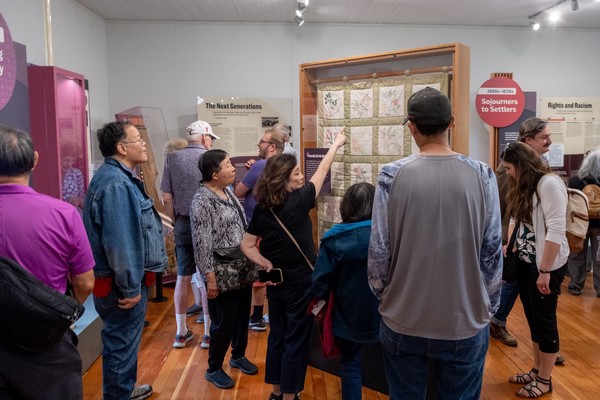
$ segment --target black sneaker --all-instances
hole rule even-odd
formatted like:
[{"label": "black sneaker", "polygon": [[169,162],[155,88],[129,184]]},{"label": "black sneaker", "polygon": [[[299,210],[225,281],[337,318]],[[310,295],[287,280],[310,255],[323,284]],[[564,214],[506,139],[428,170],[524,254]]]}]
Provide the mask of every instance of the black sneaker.
[{"label": "black sneaker", "polygon": [[193,304],[193,305],[189,307],[186,311],[186,316],[188,317],[193,315],[198,314],[202,312],[202,306],[201,306],[197,304]]},{"label": "black sneaker", "polygon": [[130,400],[141,400],[149,398],[153,393],[153,389],[150,385],[144,384],[146,385],[135,386],[130,396]]},{"label": "black sneaker", "polygon": [[205,374],[205,378],[219,388],[224,389],[228,389],[234,387],[235,383],[231,377],[221,369],[220,370],[210,373],[207,371]]},{"label": "black sneaker", "polygon": [[243,356],[237,359],[230,359],[229,363],[231,367],[240,369],[243,373],[250,375],[254,375],[258,373],[258,367],[247,359],[247,358]]},{"label": "black sneaker", "polygon": [[254,322],[251,318],[249,324],[249,329],[253,331],[263,332],[267,330],[267,326],[266,322],[264,318],[261,318],[258,322]]}]

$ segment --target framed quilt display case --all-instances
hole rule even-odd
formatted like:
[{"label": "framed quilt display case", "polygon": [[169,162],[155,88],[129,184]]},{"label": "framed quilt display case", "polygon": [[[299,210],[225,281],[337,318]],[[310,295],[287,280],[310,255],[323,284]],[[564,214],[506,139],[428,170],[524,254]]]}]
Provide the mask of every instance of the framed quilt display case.
[{"label": "framed quilt display case", "polygon": [[436,88],[449,96],[452,104],[455,122],[450,134],[451,147],[458,152],[468,155],[470,48],[460,43],[448,44],[300,64],[300,135],[302,148],[328,148],[337,134],[343,131],[347,139],[346,145],[338,151],[331,170],[331,192],[320,196],[318,210],[314,217],[313,232],[315,243],[333,224],[341,222],[339,205],[345,190],[354,183],[365,181],[376,184],[380,169],[387,163],[413,154],[418,151],[408,129],[401,124],[406,116],[406,103],[412,94],[428,86]]}]

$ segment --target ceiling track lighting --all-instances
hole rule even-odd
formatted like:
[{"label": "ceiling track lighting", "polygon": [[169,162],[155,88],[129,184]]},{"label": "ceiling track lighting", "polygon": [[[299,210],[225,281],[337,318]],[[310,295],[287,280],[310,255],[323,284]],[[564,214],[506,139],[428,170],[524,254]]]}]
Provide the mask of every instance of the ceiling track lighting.
[{"label": "ceiling track lighting", "polygon": [[[556,8],[563,3],[567,2],[569,0],[558,0],[558,1],[543,9],[534,14],[531,15],[527,18],[531,21],[530,24],[533,30],[538,30],[540,27],[540,23],[535,21],[536,17],[545,13],[551,10],[554,10],[550,13],[549,18],[552,22],[557,22],[560,18],[560,14]],[[580,9],[579,8],[578,0],[570,0],[570,7],[572,11],[576,11]]]},{"label": "ceiling track lighting", "polygon": [[571,9],[572,11],[576,11],[580,9],[579,8],[578,0],[571,0]]},{"label": "ceiling track lighting", "polygon": [[309,3],[309,0],[296,0],[297,8],[296,6],[294,21],[300,26],[304,24],[304,20],[303,15]]}]

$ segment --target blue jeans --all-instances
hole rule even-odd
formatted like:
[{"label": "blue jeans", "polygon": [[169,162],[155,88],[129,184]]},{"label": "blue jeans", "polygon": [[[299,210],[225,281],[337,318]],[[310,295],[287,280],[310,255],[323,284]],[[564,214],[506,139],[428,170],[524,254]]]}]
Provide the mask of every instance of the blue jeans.
[{"label": "blue jeans", "polygon": [[500,304],[499,308],[492,318],[491,322],[499,326],[506,326],[506,322],[507,318],[511,311],[517,299],[519,294],[519,290],[518,286],[516,282],[511,282],[503,281],[502,284]]},{"label": "blue jeans", "polygon": [[104,323],[103,329],[101,334],[103,345],[102,359],[103,399],[108,400],[116,399],[129,400],[137,379],[137,369],[138,355],[145,318],[148,296],[148,291],[146,286],[142,283],[141,292],[141,300],[131,309],[125,310],[118,308],[118,298],[122,297],[118,289],[114,287],[107,297],[94,297],[95,308]]},{"label": "blue jeans", "polygon": [[300,281],[288,281],[276,286],[267,286],[270,326],[266,359],[265,378],[267,384],[280,385],[282,393],[298,393],[304,389],[304,383],[310,351],[310,341],[313,323],[313,319],[305,312],[312,297],[312,281],[310,277]]},{"label": "blue jeans", "polygon": [[360,353],[361,347],[360,343],[355,342],[338,337],[337,340],[339,344],[341,353],[340,364],[340,373],[342,385],[342,400],[362,400],[361,355]]},{"label": "blue jeans", "polygon": [[399,334],[388,328],[382,320],[380,327],[380,336],[383,352],[385,369],[390,391],[390,400],[409,399],[425,399],[428,376],[428,362],[433,359],[435,363],[435,380],[437,384],[437,400],[452,399],[479,399],[481,390],[485,359],[489,342],[489,328],[486,327],[473,337],[461,340],[436,340]]}]

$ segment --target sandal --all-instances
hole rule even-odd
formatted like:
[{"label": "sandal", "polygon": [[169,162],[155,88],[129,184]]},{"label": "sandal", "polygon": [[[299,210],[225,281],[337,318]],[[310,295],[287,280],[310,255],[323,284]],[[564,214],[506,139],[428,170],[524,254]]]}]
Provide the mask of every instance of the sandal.
[{"label": "sandal", "polygon": [[[547,379],[543,379],[538,376],[536,379],[529,383],[514,394],[518,397],[525,398],[537,398],[542,396],[553,391],[552,383],[551,378]],[[540,383],[548,386],[548,391],[543,391],[539,386]]]},{"label": "sandal", "polygon": [[527,373],[525,373],[517,374],[509,378],[509,383],[516,384],[528,384],[534,381],[536,378],[539,372],[540,371],[534,368],[533,368]]}]

